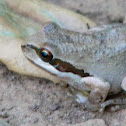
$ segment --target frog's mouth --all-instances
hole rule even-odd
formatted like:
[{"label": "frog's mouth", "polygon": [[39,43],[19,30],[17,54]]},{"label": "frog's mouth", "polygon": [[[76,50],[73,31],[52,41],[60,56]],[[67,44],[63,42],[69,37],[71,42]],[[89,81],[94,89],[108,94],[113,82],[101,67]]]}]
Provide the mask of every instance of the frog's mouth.
[{"label": "frog's mouth", "polygon": [[81,70],[74,67],[74,66],[67,62],[65,62],[59,59],[53,58],[51,61],[47,62],[43,61],[37,53],[36,50],[38,50],[38,48],[32,45],[28,44],[29,45],[23,45],[21,46],[23,53],[27,59],[33,63],[34,64],[38,66],[49,73],[56,76],[63,78],[67,78],[80,79],[80,77],[85,77],[89,76],[89,73],[85,73],[84,70],[81,69]]}]

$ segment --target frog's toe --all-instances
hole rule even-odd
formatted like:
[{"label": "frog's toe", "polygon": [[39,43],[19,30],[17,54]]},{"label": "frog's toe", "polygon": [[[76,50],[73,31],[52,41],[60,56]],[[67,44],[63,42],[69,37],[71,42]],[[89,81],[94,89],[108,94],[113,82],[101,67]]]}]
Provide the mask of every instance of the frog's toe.
[{"label": "frog's toe", "polygon": [[112,106],[108,109],[112,112],[115,112],[126,108],[126,104],[121,104],[123,105],[118,105]]},{"label": "frog's toe", "polygon": [[81,85],[83,85],[82,90],[85,90],[90,91],[90,95],[89,98],[90,102],[95,104],[99,103],[104,102],[107,96],[110,89],[110,85],[109,82],[105,81],[100,78],[94,77],[84,77],[86,78],[82,78],[81,81]]},{"label": "frog's toe", "polygon": [[126,76],[125,76],[122,82],[121,86],[124,91],[126,91]]},{"label": "frog's toe", "polygon": [[122,95],[122,96],[112,99],[106,101],[100,105],[100,113],[102,110],[103,112],[105,108],[108,107],[109,107],[109,110],[112,111],[116,111],[126,108],[126,94]]},{"label": "frog's toe", "polygon": [[88,98],[82,94],[81,93],[77,93],[75,98],[78,103],[82,103],[85,104],[87,102]]}]

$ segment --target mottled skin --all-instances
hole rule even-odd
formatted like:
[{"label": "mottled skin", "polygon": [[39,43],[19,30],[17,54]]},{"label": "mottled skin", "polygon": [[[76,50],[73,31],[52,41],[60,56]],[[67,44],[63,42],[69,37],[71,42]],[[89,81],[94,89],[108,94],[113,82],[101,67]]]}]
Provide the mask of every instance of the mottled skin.
[{"label": "mottled skin", "polygon": [[[126,91],[125,81],[122,80],[125,78],[126,70],[126,24],[121,24],[105,25],[91,29],[85,33],[80,33],[66,30],[61,28],[54,23],[50,22],[45,25],[41,31],[33,35],[22,47],[23,52],[26,57],[35,64],[47,72],[58,77],[61,81],[61,82],[69,84],[71,93],[75,95],[77,101],[80,102],[85,103],[87,108],[94,111],[99,110],[99,107],[103,109],[108,105],[113,103],[113,101],[108,101],[104,103],[107,96],[111,94],[115,94],[121,91],[121,86]],[[86,77],[82,77],[74,73],[68,72],[62,72],[57,70],[49,64],[47,63],[42,63],[40,57],[36,53],[36,52],[31,46],[31,45],[37,48],[45,48],[49,50],[53,54],[54,58],[59,59],[64,62],[69,63],[73,66],[78,69],[83,69],[85,73],[88,73],[92,76]],[[85,94],[85,92],[90,94],[87,97]],[[118,100],[114,103],[114,104],[118,104]],[[49,65],[49,69],[47,68]]]}]

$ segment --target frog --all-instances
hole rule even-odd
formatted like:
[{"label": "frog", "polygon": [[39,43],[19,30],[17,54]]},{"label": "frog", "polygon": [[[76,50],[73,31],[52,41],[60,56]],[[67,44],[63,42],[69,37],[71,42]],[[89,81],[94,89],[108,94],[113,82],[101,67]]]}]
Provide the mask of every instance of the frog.
[{"label": "frog", "polygon": [[46,73],[46,72],[50,74],[50,78],[47,78],[50,80],[52,75],[59,79],[61,84],[66,84],[70,87],[68,88],[70,93],[75,99],[79,103],[84,104],[87,109],[93,111],[98,111],[103,112],[107,106],[116,105],[113,109],[115,111],[120,109],[125,106],[126,102],[125,98],[121,98],[119,97],[106,100],[108,96],[115,95],[123,91],[125,94],[126,88],[126,24],[117,24],[103,25],[92,28],[87,31],[88,32],[81,33],[64,29],[59,26],[53,22],[47,22],[42,28],[42,29],[33,35],[21,45],[22,52],[28,61],[41,69]]}]

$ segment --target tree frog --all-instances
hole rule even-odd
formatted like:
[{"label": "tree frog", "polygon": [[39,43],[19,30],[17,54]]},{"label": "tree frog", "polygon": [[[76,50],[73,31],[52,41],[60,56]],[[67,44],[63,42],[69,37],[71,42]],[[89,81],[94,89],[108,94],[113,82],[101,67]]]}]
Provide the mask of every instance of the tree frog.
[{"label": "tree frog", "polygon": [[125,100],[119,100],[119,98],[106,100],[106,97],[113,94],[116,94],[122,90],[126,91],[126,79],[125,74],[126,76],[126,24],[120,24],[104,25],[97,27],[95,27],[84,33],[75,32],[60,28],[58,25],[52,22],[48,22],[43,26],[42,30],[30,37],[21,47],[23,53],[28,60],[32,63],[39,67],[46,72],[50,73],[50,76],[55,76],[60,79],[61,83],[68,84],[71,94],[75,96],[76,101],[80,103],[84,103],[86,107],[90,110],[95,111],[99,111],[97,110],[103,111],[106,106],[114,104],[119,105],[124,105]]}]

